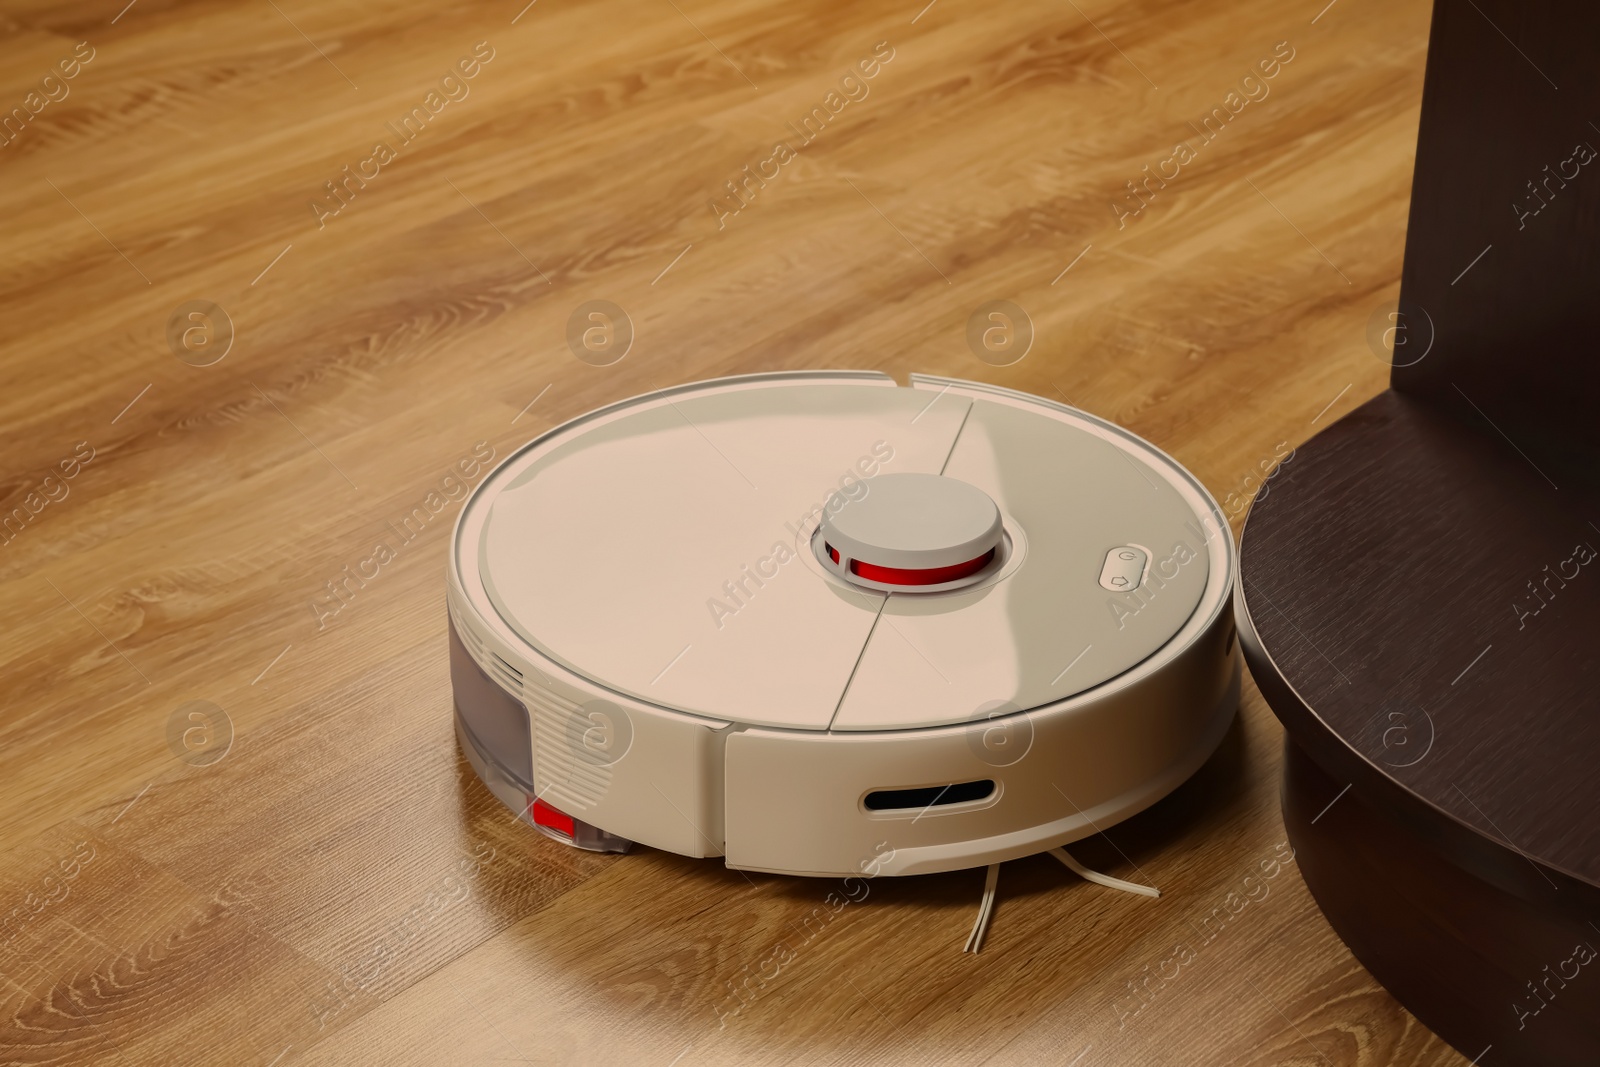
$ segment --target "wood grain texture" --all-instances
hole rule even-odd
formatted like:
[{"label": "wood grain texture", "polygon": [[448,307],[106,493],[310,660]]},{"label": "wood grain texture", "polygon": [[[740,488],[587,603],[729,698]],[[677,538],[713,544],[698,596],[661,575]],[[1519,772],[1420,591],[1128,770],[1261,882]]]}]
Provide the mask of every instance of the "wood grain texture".
[{"label": "wood grain texture", "polygon": [[1592,164],[1600,159],[1600,83],[1592,76],[1600,37],[1600,8],[1558,0],[1529,3],[1480,0],[1440,0],[1435,9],[1402,286],[1407,317],[1417,328],[1413,356],[1431,345],[1426,358],[1396,360],[1394,388],[1448,409],[1461,409],[1462,422],[1480,432],[1502,432],[1558,479],[1600,490],[1600,425],[1593,419],[1593,398],[1600,394],[1600,368],[1592,357],[1600,316],[1600,258],[1593,235],[1600,208],[1600,178]]},{"label": "wood grain texture", "polygon": [[[1590,355],[1600,262],[1592,249],[1597,186],[1577,180],[1600,153],[1589,141],[1599,14],[1589,6],[1439,0],[1434,9],[1403,278],[1391,390],[1365,403],[1297,450],[1298,463],[1252,511],[1241,542],[1240,642],[1262,692],[1288,732],[1283,813],[1306,882],[1340,938],[1402,1004],[1477,1064],[1579,1067],[1600,1059],[1600,986],[1578,979],[1600,933],[1600,799],[1592,767],[1600,756],[1593,635],[1600,630],[1600,588],[1585,579],[1597,552],[1600,444],[1589,403],[1600,382]],[[1577,142],[1558,168],[1540,161],[1563,136]],[[1558,78],[1574,88],[1557,104]]]},{"label": "wood grain texture", "polygon": [[1328,771],[1459,865],[1540,909],[1559,909],[1578,919],[1600,914],[1600,787],[1592,772],[1600,751],[1595,694],[1600,668],[1590,652],[1600,619],[1600,536],[1585,519],[1600,512],[1600,498],[1577,485],[1557,493],[1502,438],[1465,431],[1454,419],[1402,394],[1386,391],[1303,446],[1250,516],[1242,541],[1242,588],[1257,639],[1244,642],[1258,682],[1293,738]]},{"label": "wood grain texture", "polygon": [[1293,739],[1286,741],[1284,815],[1297,863],[1323,914],[1368,970],[1432,1029],[1487,1067],[1589,1067],[1600,1045],[1600,984],[1579,980],[1597,956],[1598,931],[1584,918],[1572,916],[1542,900],[1531,903],[1503,891],[1436,853],[1427,839],[1394,820],[1352,788],[1323,772]]},{"label": "wood grain texture", "polygon": [[[1463,1061],[1378,988],[1323,922],[1290,860],[1260,882],[1278,847],[1279,728],[1252,685],[1222,752],[1172,799],[1081,848],[1085,863],[1162,886],[1159,903],[1076,882],[1048,858],[1008,863],[985,951],[960,953],[983,877],[977,871],[880,883],[801,943],[827,888],[644,851],[620,858],[572,853],[514,823],[469,773],[452,740],[442,581],[450,507],[331,618],[313,605],[481,440],[498,454],[595,405],[698,377],[800,367],[859,367],[971,377],[1070,401],[1155,441],[1198,474],[1234,518],[1287,449],[1383,388],[1388,368],[1367,349],[1367,320],[1397,293],[1428,22],[1427,3],[1111,0],[770,5],[742,0],[353,4],[10,0],[0,18],[0,108],[29,111],[0,154],[0,516],[25,511],[0,547],[0,1061],[23,1063],[951,1063],[1460,1065]],[[708,208],[882,41],[894,58],[736,214]],[[482,41],[494,57],[331,218],[310,208]],[[993,298],[1018,302],[1037,328],[1032,351],[1013,367],[990,367],[965,346],[967,317]],[[567,350],[567,318],[592,298],[621,304],[638,332],[626,359],[597,369]],[[236,332],[225,359],[201,368],[176,358],[166,336],[173,309],[196,299],[223,306]],[[169,720],[192,699],[226,710],[232,747],[207,766],[168,746]],[[1294,55],[1212,141],[1197,128],[1282,41]],[[1135,217],[1127,188],[1186,138],[1200,147]],[[36,115],[27,95],[85,40],[94,54]],[[788,938],[796,959],[770,977],[761,962]]]}]

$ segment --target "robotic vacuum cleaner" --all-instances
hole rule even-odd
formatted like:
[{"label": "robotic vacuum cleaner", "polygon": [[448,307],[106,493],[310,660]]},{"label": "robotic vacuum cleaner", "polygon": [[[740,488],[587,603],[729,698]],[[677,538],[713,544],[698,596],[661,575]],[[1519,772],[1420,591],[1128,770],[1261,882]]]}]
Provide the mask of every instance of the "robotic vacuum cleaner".
[{"label": "robotic vacuum cleaner", "polygon": [[447,564],[451,661],[458,741],[479,777],[512,811],[547,835],[580,848],[624,852],[635,842],[691,857],[721,857],[729,867],[808,876],[908,875],[992,865],[1085,838],[1153,804],[1195,772],[1219,744],[1237,709],[1240,668],[1231,609],[1236,551],[1219,507],[1195,477],[1147,442],[1090,414],[1015,391],[957,380],[914,375],[908,388],[877,372],[758,374],[685,385],[613,404],[548,431],[508,457],[465,502]]}]

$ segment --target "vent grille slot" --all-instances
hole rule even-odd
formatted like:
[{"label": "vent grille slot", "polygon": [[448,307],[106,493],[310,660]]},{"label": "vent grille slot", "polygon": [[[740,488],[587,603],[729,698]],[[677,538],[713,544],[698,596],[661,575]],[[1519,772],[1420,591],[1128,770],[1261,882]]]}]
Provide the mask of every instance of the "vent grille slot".
[{"label": "vent grille slot", "polygon": [[870,811],[922,810],[982,800],[992,796],[995,790],[995,782],[991,778],[960,783],[905,789],[873,791],[864,798],[864,807]]},{"label": "vent grille slot", "polygon": [[610,764],[582,743],[586,734],[596,725],[579,705],[557,694],[546,685],[525,684],[523,672],[492,650],[463,618],[467,613],[460,609],[453,591],[446,601],[456,631],[469,655],[490,678],[527,708],[532,727],[533,779],[539,795],[557,809],[576,815],[594,806],[608,791],[612,774]]},{"label": "vent grille slot", "polygon": [[524,695],[522,673],[508,663],[495,653],[489,652],[488,657],[490,673],[508,689],[519,696]]},{"label": "vent grille slot", "polygon": [[523,673],[498,655],[487,648],[479,635],[471,626],[464,623],[463,614],[457,607],[454,595],[447,597],[447,607],[457,632],[471,656],[481,669],[509,692],[520,699],[524,696]]},{"label": "vent grille slot", "polygon": [[576,814],[594,806],[608,791],[611,779],[611,767],[583,744],[584,734],[595,725],[578,705],[542,687],[529,687],[524,698],[533,720],[535,780],[542,796],[563,811]]}]

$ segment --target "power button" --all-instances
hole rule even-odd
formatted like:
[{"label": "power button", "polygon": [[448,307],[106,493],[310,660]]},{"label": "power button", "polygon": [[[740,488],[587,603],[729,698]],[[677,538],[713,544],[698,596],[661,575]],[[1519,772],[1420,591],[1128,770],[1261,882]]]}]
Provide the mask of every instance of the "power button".
[{"label": "power button", "polygon": [[1124,593],[1133,591],[1140,585],[1149,560],[1148,552],[1134,546],[1119,546],[1107,551],[1099,581],[1100,586],[1110,591]]}]

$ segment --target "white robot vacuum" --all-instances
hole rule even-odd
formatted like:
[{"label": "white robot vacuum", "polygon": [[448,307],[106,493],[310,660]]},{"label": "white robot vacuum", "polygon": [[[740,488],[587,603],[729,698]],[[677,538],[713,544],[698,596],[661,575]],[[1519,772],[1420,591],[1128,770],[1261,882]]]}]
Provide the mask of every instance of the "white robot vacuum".
[{"label": "white robot vacuum", "polygon": [[1237,709],[1240,670],[1231,607],[1236,551],[1217,503],[1183,467],[1131,433],[1073,408],[994,386],[916,375],[905,388],[878,372],[760,374],[685,385],[619,402],[556,427],[515,452],[469,498],[455,528],[448,569],[451,662],[458,738],[475,771],[495,795],[544,834],[580,848],[625,852],[634,842],[691,857],[721,857],[728,867],[805,876],[910,875],[992,865],[1004,860],[1053,850],[1095,833],[1155,803],[1195,772],[1219,744]]}]

